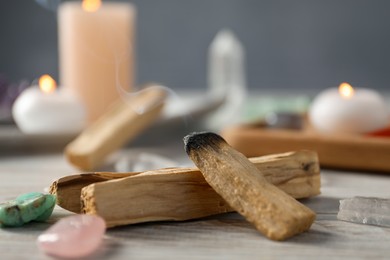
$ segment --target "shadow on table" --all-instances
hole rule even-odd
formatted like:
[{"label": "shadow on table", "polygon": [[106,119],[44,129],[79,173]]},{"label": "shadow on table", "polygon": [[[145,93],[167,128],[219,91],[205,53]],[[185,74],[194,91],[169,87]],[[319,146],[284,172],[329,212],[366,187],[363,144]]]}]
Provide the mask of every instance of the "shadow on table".
[{"label": "shadow on table", "polygon": [[[202,238],[206,239],[226,237],[248,240],[270,241],[263,235],[251,224],[245,220],[242,216],[237,213],[228,213],[226,214],[221,214],[200,219],[177,222],[163,222],[143,223],[110,229],[107,235],[115,239],[126,241],[130,241],[134,240],[144,243],[162,243],[183,242],[183,240],[189,240],[194,239],[197,241]],[[295,236],[281,243],[298,243],[312,245],[319,245],[332,239],[332,234],[319,222],[324,220],[321,216],[312,226],[310,230],[301,234]],[[320,201],[326,201],[332,210],[334,209],[335,201],[338,203],[338,199],[324,198]],[[331,214],[332,221],[335,220],[335,214]],[[313,205],[321,202],[313,201]]]}]

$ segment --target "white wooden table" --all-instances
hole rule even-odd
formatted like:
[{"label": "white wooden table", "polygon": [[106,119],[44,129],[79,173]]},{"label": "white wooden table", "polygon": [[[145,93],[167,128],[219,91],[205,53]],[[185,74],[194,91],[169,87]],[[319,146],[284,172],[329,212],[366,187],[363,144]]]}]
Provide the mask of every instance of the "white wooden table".
[{"label": "white wooden table", "polygon": [[[317,212],[317,218],[310,231],[283,242],[275,242],[267,239],[258,232],[238,214],[233,213],[185,222],[165,222],[131,225],[108,230],[101,250],[89,259],[279,259],[283,258],[300,259],[328,259],[332,258],[347,259],[355,259],[390,258],[390,228],[386,228],[342,222],[336,219],[340,199],[355,196],[367,196],[390,197],[390,175],[384,175],[369,173],[345,172],[330,170],[322,170],[322,194],[315,198],[303,200],[305,204]],[[0,201],[9,200],[22,193],[34,191],[42,191],[56,179],[62,176],[77,172],[66,161],[60,151],[39,153],[31,149],[26,152],[14,151],[8,152],[7,148],[1,147],[0,168]],[[36,237],[58,219],[71,213],[56,207],[49,223],[32,223],[20,228],[0,229],[0,259],[8,260],[15,259],[46,259],[50,258],[39,251],[36,245]],[[162,144],[156,149],[151,150],[186,163],[186,157],[179,140],[176,145]]]}]

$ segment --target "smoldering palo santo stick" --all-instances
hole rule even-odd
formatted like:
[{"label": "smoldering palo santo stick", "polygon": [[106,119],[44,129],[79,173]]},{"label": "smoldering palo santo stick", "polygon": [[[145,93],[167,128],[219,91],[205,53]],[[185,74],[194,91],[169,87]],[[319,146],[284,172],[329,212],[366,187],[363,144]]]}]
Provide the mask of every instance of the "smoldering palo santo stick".
[{"label": "smoldering palo santo stick", "polygon": [[106,113],[90,126],[86,129],[73,141],[65,148],[65,154],[69,162],[78,168],[86,171],[90,171],[97,168],[103,163],[106,156],[120,147],[140,133],[144,129],[153,123],[160,113],[162,109],[166,95],[166,91],[158,86],[154,86],[144,89],[128,101],[120,100],[109,109]]},{"label": "smoldering palo santo stick", "polygon": [[229,146],[223,138],[216,134],[212,133],[193,133],[184,138],[186,152],[202,173],[205,179],[210,185],[228,204],[242,215],[258,229],[262,233],[269,238],[273,240],[284,240],[294,235],[302,232],[308,230],[315,219],[315,213],[311,210],[287,194],[268,182],[262,173],[243,155]]},{"label": "smoldering palo santo stick", "polygon": [[[298,151],[292,152],[262,156],[249,159],[264,175],[267,180],[275,185],[295,198],[307,198],[320,194],[320,171],[317,153],[310,151]],[[123,179],[140,173],[122,173],[100,172],[94,173],[89,173],[75,174],[63,177],[55,181],[50,188],[50,193],[56,195],[57,199],[57,204],[64,209],[77,213],[81,213],[81,206],[80,201],[81,189],[91,184],[117,179]],[[183,168],[171,168],[171,174],[180,175],[184,182],[187,174],[194,174],[198,176],[200,180],[204,180],[203,176],[197,168],[187,168],[189,171],[183,171]],[[155,197],[160,197],[165,195],[158,189],[154,189]],[[131,187],[125,187],[125,190],[131,190]],[[129,185],[133,181],[128,181]],[[143,180],[147,181],[147,177]],[[200,192],[200,190],[194,189]]]}]

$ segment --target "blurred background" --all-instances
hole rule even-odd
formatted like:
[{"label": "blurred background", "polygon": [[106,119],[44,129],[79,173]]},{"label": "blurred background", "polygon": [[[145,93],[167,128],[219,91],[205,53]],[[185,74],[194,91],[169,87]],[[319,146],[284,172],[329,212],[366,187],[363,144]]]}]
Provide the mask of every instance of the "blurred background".
[{"label": "blurred background", "polygon": [[[390,1],[382,0],[371,1],[363,0],[300,0],[290,1],[284,0],[199,0],[193,1],[171,0],[133,0],[138,9],[137,40],[137,82],[157,81],[176,89],[207,88],[207,48],[215,35],[221,28],[230,28],[235,32],[246,48],[248,85],[251,90],[307,91],[315,93],[319,90],[347,81],[356,86],[368,87],[384,91],[390,87],[389,71],[390,67]],[[34,1],[16,0],[11,1],[0,0],[0,73],[4,73],[12,81],[18,81],[22,79],[33,80],[46,72],[58,79],[57,25],[56,13],[42,7]]]}]

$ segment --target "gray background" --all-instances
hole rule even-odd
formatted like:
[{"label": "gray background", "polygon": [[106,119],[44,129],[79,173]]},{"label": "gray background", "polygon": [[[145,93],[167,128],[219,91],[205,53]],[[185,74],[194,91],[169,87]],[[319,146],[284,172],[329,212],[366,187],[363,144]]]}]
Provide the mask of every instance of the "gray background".
[{"label": "gray background", "polygon": [[[135,0],[138,10],[137,38],[138,82],[159,81],[175,89],[192,88],[205,88],[207,83],[207,47],[218,30],[225,27],[231,28],[238,36],[246,47],[248,84],[251,89],[266,90],[274,89],[285,90],[317,90],[336,85],[342,81],[348,81],[355,85],[385,90],[390,86],[389,70],[390,66],[390,1],[382,0],[329,0],[325,1],[311,0],[188,0]],[[32,80],[45,72],[58,77],[57,34],[56,14],[45,9],[32,0],[0,0],[0,72],[4,73],[13,81],[24,79]]]}]

